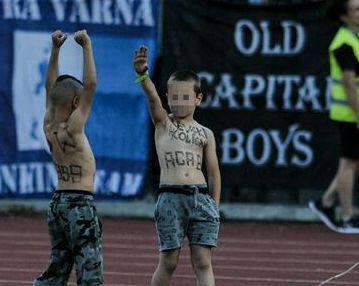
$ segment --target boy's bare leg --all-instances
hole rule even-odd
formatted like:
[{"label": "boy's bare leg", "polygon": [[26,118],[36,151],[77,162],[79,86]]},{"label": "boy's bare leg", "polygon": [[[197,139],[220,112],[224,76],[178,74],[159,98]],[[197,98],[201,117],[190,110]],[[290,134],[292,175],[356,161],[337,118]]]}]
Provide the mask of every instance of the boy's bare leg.
[{"label": "boy's bare leg", "polygon": [[180,249],[176,249],[176,250],[165,251],[161,252],[160,253],[159,263],[153,275],[151,283],[151,286],[169,286],[172,275],[176,268],[178,263],[180,251]]},{"label": "boy's bare leg", "polygon": [[194,271],[196,275],[197,282],[197,286],[213,286],[215,285],[215,281],[213,271],[211,260],[211,248],[203,246],[197,245],[192,245],[191,248],[191,260]]}]

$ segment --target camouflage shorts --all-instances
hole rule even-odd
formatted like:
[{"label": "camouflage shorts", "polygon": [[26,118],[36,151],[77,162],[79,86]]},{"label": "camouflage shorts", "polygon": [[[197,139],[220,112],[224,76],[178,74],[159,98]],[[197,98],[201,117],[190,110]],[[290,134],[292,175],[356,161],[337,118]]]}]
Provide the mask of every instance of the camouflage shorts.
[{"label": "camouflage shorts", "polygon": [[66,286],[73,266],[74,263],[76,267],[77,285],[84,286],[96,286],[103,285],[103,269],[102,246],[102,227],[95,208],[93,197],[91,194],[68,193],[55,193],[50,203],[48,210],[48,225],[51,243],[51,260],[48,269],[38,278],[34,282],[33,286]]},{"label": "camouflage shorts", "polygon": [[194,244],[212,247],[217,247],[220,219],[219,210],[216,203],[210,195],[201,193],[189,195],[169,192],[164,192],[159,195],[155,210],[155,216],[156,226],[159,238],[159,249],[162,251],[179,248],[183,246],[184,238],[187,237],[191,245]]}]

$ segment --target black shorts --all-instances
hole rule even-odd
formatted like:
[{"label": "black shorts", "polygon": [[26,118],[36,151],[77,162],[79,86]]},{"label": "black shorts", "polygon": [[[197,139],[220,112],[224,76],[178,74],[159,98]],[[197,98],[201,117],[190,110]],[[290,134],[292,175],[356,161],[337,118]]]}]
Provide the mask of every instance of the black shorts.
[{"label": "black shorts", "polygon": [[341,150],[341,157],[349,159],[355,159],[355,160],[359,159],[359,131],[356,123],[344,122],[340,122],[336,121],[336,124],[338,128],[340,136]]}]

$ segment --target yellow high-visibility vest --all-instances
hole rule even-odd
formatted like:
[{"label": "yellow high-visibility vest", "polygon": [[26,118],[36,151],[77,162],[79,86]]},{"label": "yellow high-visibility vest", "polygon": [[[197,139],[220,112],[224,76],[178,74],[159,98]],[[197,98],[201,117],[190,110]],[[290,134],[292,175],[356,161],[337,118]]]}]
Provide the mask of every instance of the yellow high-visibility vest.
[{"label": "yellow high-visibility vest", "polygon": [[[343,72],[338,63],[334,55],[334,50],[338,49],[344,44],[351,46],[358,61],[359,61],[359,39],[352,31],[345,27],[341,27],[336,34],[334,38],[329,47],[330,65],[332,84],[331,90],[332,94],[330,109],[330,119],[337,121],[352,122],[356,122],[358,119],[354,111],[349,104],[342,80],[343,76]],[[359,75],[356,75],[357,97],[359,101]]]}]

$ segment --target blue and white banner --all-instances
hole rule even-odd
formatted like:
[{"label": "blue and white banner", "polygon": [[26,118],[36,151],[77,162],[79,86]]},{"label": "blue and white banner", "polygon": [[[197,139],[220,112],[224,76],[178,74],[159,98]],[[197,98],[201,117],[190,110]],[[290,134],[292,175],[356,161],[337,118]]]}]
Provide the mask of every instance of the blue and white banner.
[{"label": "blue and white banner", "polygon": [[149,134],[150,126],[145,97],[140,88],[134,82],[135,76],[132,63],[134,50],[141,44],[149,47],[151,61],[155,59],[157,44],[158,0],[4,0],[0,0],[0,124],[1,128],[0,143],[0,197],[48,197],[57,184],[57,174],[51,159],[42,129],[42,125],[45,109],[45,90],[44,86],[48,61],[51,49],[51,33],[59,28],[69,36],[60,53],[60,74],[70,74],[82,80],[83,59],[81,47],[76,44],[72,37],[73,33],[80,29],[86,29],[92,40],[98,76],[98,86],[91,116],[87,125],[86,130],[96,158],[97,171],[95,181],[95,192],[102,197],[129,197],[141,195],[149,156]]}]

